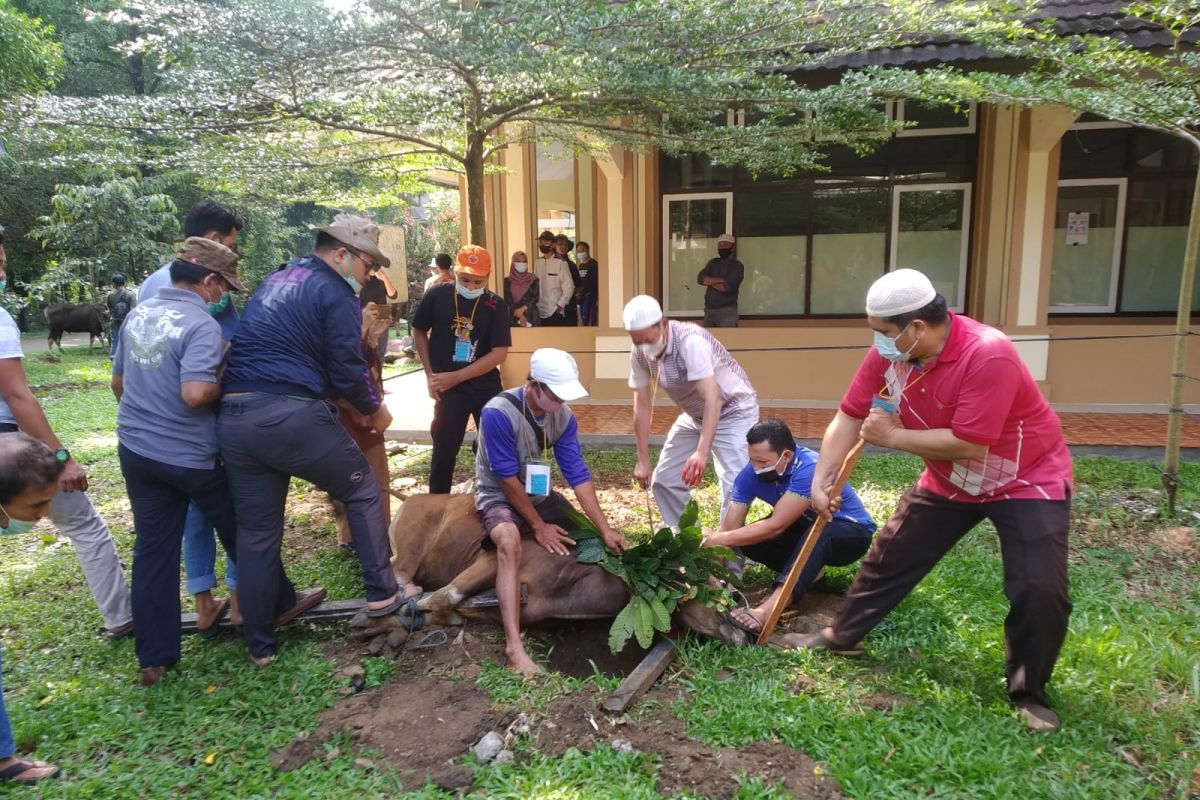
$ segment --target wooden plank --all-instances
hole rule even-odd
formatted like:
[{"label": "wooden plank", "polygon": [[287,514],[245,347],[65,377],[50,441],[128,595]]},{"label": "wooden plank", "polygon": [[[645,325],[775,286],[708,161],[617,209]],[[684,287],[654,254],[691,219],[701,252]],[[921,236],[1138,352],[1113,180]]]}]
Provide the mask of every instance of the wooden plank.
[{"label": "wooden plank", "polygon": [[603,702],[603,709],[613,713],[622,713],[635,703],[653,684],[662,674],[674,657],[676,650],[674,643],[666,639],[660,639],[647,653],[641,662]]}]

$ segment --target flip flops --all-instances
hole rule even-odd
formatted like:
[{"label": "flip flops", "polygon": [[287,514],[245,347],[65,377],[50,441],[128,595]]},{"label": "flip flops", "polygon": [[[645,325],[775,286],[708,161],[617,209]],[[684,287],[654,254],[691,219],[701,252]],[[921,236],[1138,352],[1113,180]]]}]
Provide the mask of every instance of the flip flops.
[{"label": "flip flops", "polygon": [[230,598],[224,598],[218,602],[216,612],[213,618],[211,625],[205,628],[197,628],[197,632],[203,640],[209,640],[213,638],[218,634],[220,622],[226,615],[230,607]]},{"label": "flip flops", "polygon": [[111,641],[118,641],[133,635],[134,631],[134,624],[132,620],[127,623],[112,629],[102,626],[97,630],[97,634]]},{"label": "flip flops", "polygon": [[364,609],[367,617],[373,619],[379,619],[394,616],[410,634],[424,627],[426,622],[425,613],[417,609],[417,602],[425,595],[405,597],[401,596],[405,587],[401,587],[401,591],[393,602],[387,606],[377,609]]},{"label": "flip flops", "polygon": [[320,604],[327,595],[327,589],[319,587],[298,594],[294,605],[288,610],[276,617],[273,623],[277,626],[285,625],[304,613]]},{"label": "flip flops", "polygon": [[[762,620],[747,608],[739,607],[726,612],[722,612],[718,617],[723,621],[745,632],[751,636],[756,638],[760,635],[762,628]],[[751,627],[737,618],[736,612],[743,610],[745,614],[758,623],[758,627]]]},{"label": "flip flops", "polygon": [[[0,771],[0,782],[7,782],[17,784],[31,785],[44,780],[60,777],[60,771],[58,767],[46,762],[17,759],[11,764]],[[50,768],[54,770],[46,775],[36,777],[25,775],[32,770],[42,769]]]}]

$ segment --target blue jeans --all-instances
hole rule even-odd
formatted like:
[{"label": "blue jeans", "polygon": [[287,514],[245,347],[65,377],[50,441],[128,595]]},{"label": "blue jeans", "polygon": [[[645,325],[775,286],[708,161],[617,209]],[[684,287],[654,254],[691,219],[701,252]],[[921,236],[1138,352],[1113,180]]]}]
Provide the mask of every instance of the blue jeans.
[{"label": "blue jeans", "polygon": [[4,701],[3,694],[2,669],[2,660],[0,660],[0,759],[9,757],[15,755],[16,749],[11,724]]},{"label": "blue jeans", "polygon": [[[193,595],[212,590],[217,584],[215,572],[216,548],[216,538],[214,526],[193,501],[188,506],[183,535],[183,558],[188,594]],[[237,568],[233,559],[227,552],[225,580],[228,591],[233,592],[237,590]]]}]

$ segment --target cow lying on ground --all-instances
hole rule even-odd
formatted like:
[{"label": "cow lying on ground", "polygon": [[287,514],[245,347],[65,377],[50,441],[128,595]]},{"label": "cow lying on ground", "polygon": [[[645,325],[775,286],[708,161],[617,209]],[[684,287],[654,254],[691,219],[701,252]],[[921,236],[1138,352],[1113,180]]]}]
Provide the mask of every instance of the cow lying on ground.
[{"label": "cow lying on ground", "polygon": [[[416,495],[406,499],[390,525],[394,571],[401,584],[418,585],[428,593],[416,606],[434,624],[461,624],[460,606],[470,598],[493,587],[496,571],[496,551],[483,548],[483,529],[470,494]],[[597,565],[577,563],[573,555],[555,556],[532,541],[522,549],[520,581],[527,589],[521,615],[522,627],[550,620],[583,620],[615,617],[629,599],[623,582]],[[691,630],[734,646],[748,644],[747,634],[719,618],[714,610],[694,601],[680,605],[678,620]],[[479,613],[499,623],[498,608],[488,608]]]},{"label": "cow lying on ground", "polygon": [[64,333],[89,333],[89,353],[96,339],[100,339],[103,345],[108,317],[108,310],[96,305],[77,306],[66,302],[47,307],[43,313],[49,327],[48,342],[48,350],[52,350],[55,344],[62,351],[61,338]]}]

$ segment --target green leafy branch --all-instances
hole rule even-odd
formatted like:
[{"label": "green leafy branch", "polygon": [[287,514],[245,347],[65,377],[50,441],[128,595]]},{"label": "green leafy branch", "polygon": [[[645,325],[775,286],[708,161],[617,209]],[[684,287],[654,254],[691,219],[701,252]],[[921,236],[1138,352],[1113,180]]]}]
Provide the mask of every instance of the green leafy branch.
[{"label": "green leafy branch", "polygon": [[667,633],[671,627],[671,618],[681,602],[696,600],[711,608],[728,608],[732,601],[728,590],[714,584],[713,578],[724,580],[731,577],[726,564],[734,555],[728,548],[702,546],[703,536],[696,503],[692,500],[683,512],[677,530],[664,526],[648,540],[621,553],[614,553],[605,547],[595,526],[582,514],[572,511],[570,517],[577,530],[570,533],[577,545],[576,560],[581,563],[596,564],[622,580],[629,592],[629,602],[616,617],[610,629],[609,645],[612,652],[620,652],[631,637],[636,639],[641,647],[648,648],[652,643],[655,632]]}]

